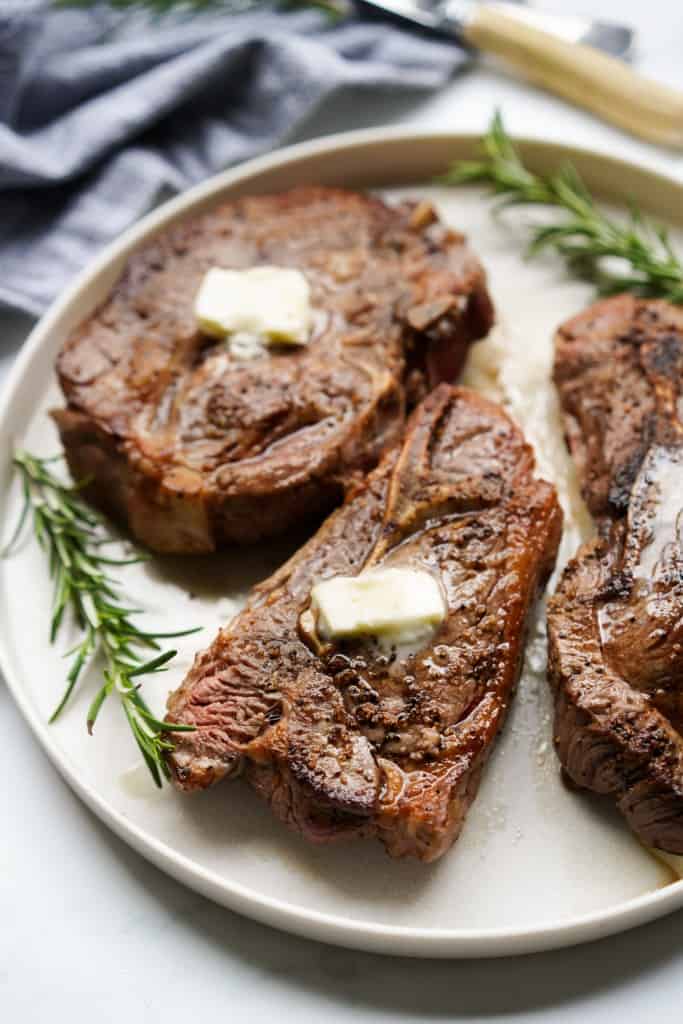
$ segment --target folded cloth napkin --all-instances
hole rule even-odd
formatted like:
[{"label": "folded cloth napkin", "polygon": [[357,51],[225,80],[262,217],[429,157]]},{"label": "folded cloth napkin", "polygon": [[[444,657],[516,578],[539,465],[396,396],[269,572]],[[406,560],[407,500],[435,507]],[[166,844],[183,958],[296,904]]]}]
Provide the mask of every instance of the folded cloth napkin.
[{"label": "folded cloth napkin", "polygon": [[352,20],[334,24],[322,12],[310,9],[286,13],[260,8],[233,14],[223,12],[155,18],[142,13],[124,14],[104,4],[88,9],[57,9],[47,0],[0,0],[0,301],[38,315],[96,250],[146,212],[161,195],[182,189],[238,161],[266,151],[283,141],[326,100],[345,91],[398,90],[420,93],[438,88],[467,58],[455,45],[422,38],[383,23]]}]

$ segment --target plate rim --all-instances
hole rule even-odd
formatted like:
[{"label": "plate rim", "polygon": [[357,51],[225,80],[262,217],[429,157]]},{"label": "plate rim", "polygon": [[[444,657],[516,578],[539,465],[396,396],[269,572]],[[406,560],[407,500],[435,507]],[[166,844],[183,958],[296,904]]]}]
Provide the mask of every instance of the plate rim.
[{"label": "plate rim", "polygon": [[[414,957],[462,958],[489,957],[535,952],[569,946],[614,934],[658,918],[683,906],[683,879],[599,911],[563,919],[561,923],[485,929],[427,928],[373,923],[310,909],[262,894],[240,882],[227,880],[134,824],[82,779],[24,692],[19,671],[14,671],[12,654],[0,633],[0,669],[14,701],[45,753],[63,778],[96,816],[140,855],[183,884],[231,910],[278,929],[323,942],[371,952]],[[132,225],[91,260],[34,325],[12,366],[0,396],[0,435],[7,436],[13,398],[25,376],[26,369],[57,323],[92,280],[146,235],[231,186],[310,158],[392,142],[404,147],[436,141],[475,147],[482,133],[382,126],[335,134],[285,147],[226,170],[166,201]],[[683,183],[639,161],[619,158],[599,148],[572,146],[541,138],[515,136],[514,141],[523,148],[553,151],[568,159],[596,160],[618,171],[636,172],[683,195]]]}]

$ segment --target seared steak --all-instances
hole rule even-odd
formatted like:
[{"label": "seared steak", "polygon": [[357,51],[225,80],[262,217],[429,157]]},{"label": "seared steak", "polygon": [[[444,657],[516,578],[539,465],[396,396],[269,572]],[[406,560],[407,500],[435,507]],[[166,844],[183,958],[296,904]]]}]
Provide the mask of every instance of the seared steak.
[{"label": "seared steak", "polygon": [[683,424],[679,418],[683,393],[683,310],[662,302],[623,296],[598,303],[560,329],[556,343],[555,377],[564,413],[569,446],[579,466],[584,495],[598,522],[598,538],[583,546],[567,568],[549,608],[549,673],[556,692],[556,745],[564,770],[575,784],[613,797],[634,831],[649,845],[683,855],[683,554],[680,512],[683,507]]},{"label": "seared steak", "polygon": [[[534,455],[518,429],[499,407],[473,392],[441,385],[413,412],[402,447],[393,448],[302,549],[270,579],[254,589],[246,607],[198,658],[183,684],[168,700],[168,718],[196,726],[196,731],[179,735],[169,761],[176,786],[185,790],[200,789],[241,771],[281,821],[316,842],[356,835],[378,836],[393,856],[412,855],[429,862],[444,853],[456,838],[478,787],[481,771],[502,725],[522,663],[525,630],[536,594],[553,568],[561,530],[561,514],[553,487],[533,477]],[[370,638],[320,643],[310,624],[310,590],[318,580],[380,566],[424,567],[439,577],[447,602],[447,615],[427,645],[388,652]]]},{"label": "seared steak", "polygon": [[[406,409],[438,381],[455,379],[471,342],[487,333],[493,317],[482,268],[461,237],[440,223],[428,203],[404,203],[394,208],[371,196],[323,188],[304,188],[280,195],[239,199],[171,228],[133,256],[107,301],[69,337],[58,359],[58,375],[68,406],[54,414],[74,478],[88,478],[87,497],[123,522],[152,550],[201,553],[230,541],[252,541],[281,532],[303,518],[314,518],[339,501],[349,481],[375,464],[384,446],[400,437]],[[247,268],[261,263],[301,269],[310,284],[316,324],[307,347],[282,346],[249,361],[232,355],[227,346],[198,332],[192,306],[202,277],[210,267]]]}]

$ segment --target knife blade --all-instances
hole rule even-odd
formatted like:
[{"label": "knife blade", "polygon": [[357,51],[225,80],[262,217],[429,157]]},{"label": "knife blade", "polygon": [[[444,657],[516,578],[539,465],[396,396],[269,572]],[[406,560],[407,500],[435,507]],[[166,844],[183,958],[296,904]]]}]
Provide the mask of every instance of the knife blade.
[{"label": "knife blade", "polygon": [[513,2],[486,2],[482,0],[357,0],[362,6],[428,31],[456,39],[463,45],[502,60],[504,68],[643,139],[679,149],[683,148],[683,93],[639,75],[620,58],[629,54],[634,34],[624,26],[546,13]]},{"label": "knife blade", "polygon": [[[524,5],[523,1],[505,4],[516,18],[525,23],[569,42],[593,46],[616,58],[627,60],[632,56],[635,38],[634,30],[625,24],[545,11]],[[436,34],[459,37],[462,25],[467,17],[467,4],[454,0],[355,0],[358,7],[375,10],[393,20],[411,23]],[[459,42],[466,42],[460,37]]]}]

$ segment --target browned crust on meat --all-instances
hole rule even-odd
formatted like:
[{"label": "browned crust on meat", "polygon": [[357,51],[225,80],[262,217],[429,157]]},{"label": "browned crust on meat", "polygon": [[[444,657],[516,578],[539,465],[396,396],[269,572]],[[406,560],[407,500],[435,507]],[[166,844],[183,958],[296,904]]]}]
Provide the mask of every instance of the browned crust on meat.
[{"label": "browned crust on meat", "polygon": [[567,567],[557,591],[549,603],[549,676],[556,694],[555,744],[562,766],[576,785],[613,798],[631,826],[646,844],[683,854],[683,742],[669,721],[652,703],[648,694],[631,686],[604,658],[596,616],[596,595],[607,595],[617,568],[613,545],[619,541],[600,538],[583,546]]},{"label": "browned crust on meat", "polygon": [[[177,787],[197,790],[241,770],[281,820],[313,841],[330,841],[352,835],[377,835],[393,856],[414,855],[427,862],[441,856],[458,836],[497,733],[502,726],[521,667],[525,630],[534,599],[553,567],[561,530],[561,514],[553,487],[533,477],[533,456],[520,431],[499,407],[474,393],[441,385],[413,413],[402,448],[393,450],[285,567],[254,590],[246,607],[198,658],[182,686],[168,699],[168,718],[196,726],[196,732],[180,735],[169,762]],[[320,651],[300,625],[314,581],[336,574],[354,574],[371,565],[398,563],[423,566],[439,574],[448,599],[448,616],[428,646],[410,656],[387,660],[370,642],[348,641]]]},{"label": "browned crust on meat", "polygon": [[626,514],[633,484],[646,452],[656,439],[663,442],[669,437],[671,418],[657,405],[657,380],[674,388],[675,401],[680,395],[683,378],[683,358],[680,341],[683,331],[683,310],[663,301],[641,300],[626,294],[597,302],[559,328],[555,342],[554,381],[560,397],[567,442],[580,474],[582,492],[592,514],[597,518],[604,516],[616,518]]},{"label": "browned crust on meat", "polygon": [[665,303],[621,296],[597,304],[561,328],[557,337],[555,376],[564,412],[569,446],[578,464],[584,495],[598,522],[598,538],[582,546],[567,567],[548,609],[549,677],[556,694],[555,744],[566,775],[578,785],[613,798],[632,828],[646,844],[683,855],[683,693],[680,686],[683,657],[683,555],[673,522],[670,536],[657,536],[667,525],[658,523],[656,510],[661,499],[658,466],[680,478],[683,508],[683,430],[679,418],[683,361],[683,311]]},{"label": "browned crust on meat", "polygon": [[[442,225],[429,205],[406,203],[391,208],[377,198],[336,189],[304,188],[275,196],[250,197],[230,202],[168,229],[131,258],[108,299],[66,342],[56,364],[67,407],[54,413],[73,476],[90,479],[86,497],[127,524],[132,533],[155,551],[205,552],[232,541],[251,542],[286,530],[295,523],[316,518],[339,501],[346,486],[376,463],[383,449],[400,437],[406,411],[432,384],[457,376],[470,343],[488,332],[493,316],[482,269],[461,236]],[[254,360],[240,361],[196,329],[192,303],[203,274],[212,265],[236,268],[266,263],[296,267],[307,273],[317,320],[308,346],[281,348]]]}]

